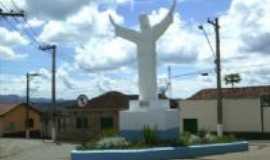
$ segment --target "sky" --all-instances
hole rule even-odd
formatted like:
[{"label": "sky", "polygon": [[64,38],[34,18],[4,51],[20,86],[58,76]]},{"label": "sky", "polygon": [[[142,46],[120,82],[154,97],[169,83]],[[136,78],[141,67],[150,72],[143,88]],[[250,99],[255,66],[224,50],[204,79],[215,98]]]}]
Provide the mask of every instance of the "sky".
[{"label": "sky", "polygon": [[[149,14],[151,25],[160,22],[167,13],[173,0],[46,0],[0,0],[0,8],[6,12],[11,10],[15,11],[24,10],[27,18],[0,18],[0,95],[15,94],[25,97],[26,73],[40,73],[40,76],[31,78],[31,97],[50,97],[51,61],[51,55],[49,51],[45,52],[38,49],[39,45],[53,44],[57,45],[57,98],[66,99],[75,99],[81,94],[85,94],[89,97],[94,97],[112,90],[118,91],[128,94],[138,94],[136,54],[136,46],[128,41],[115,36],[113,27],[109,21],[108,16],[112,15],[117,23],[131,29],[138,30],[138,16],[143,13]],[[197,27],[203,25],[209,37],[212,46],[215,46],[215,37],[213,26],[207,23],[207,18],[212,19],[216,17],[220,19],[222,71],[222,76],[233,73],[239,73],[243,80],[235,86],[243,87],[247,86],[270,85],[270,62],[270,0],[178,0],[176,11],[174,15],[174,22],[165,33],[157,42],[158,66],[158,88],[164,88],[168,81],[167,69],[170,65],[172,72],[172,89],[167,95],[176,98],[186,98],[205,88],[215,88],[216,84],[215,63],[214,65],[215,55],[211,51],[206,39],[203,34]],[[223,87],[229,87],[223,80]],[[208,76],[202,76],[201,73],[208,73]]]}]

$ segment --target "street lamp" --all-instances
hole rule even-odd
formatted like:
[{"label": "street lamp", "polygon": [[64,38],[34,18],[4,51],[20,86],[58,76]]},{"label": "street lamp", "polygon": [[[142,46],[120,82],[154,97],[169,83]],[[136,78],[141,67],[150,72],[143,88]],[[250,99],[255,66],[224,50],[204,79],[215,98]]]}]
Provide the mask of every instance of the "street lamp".
[{"label": "street lamp", "polygon": [[207,41],[212,53],[215,55],[216,53],[211,43],[208,35],[206,31],[203,26],[204,25],[199,25],[198,27],[203,33]]},{"label": "street lamp", "polygon": [[205,77],[209,76],[209,73],[201,73],[201,76]]},{"label": "street lamp", "polygon": [[27,73],[26,76],[26,81],[27,79],[26,86],[26,105],[27,103],[26,111],[26,115],[25,127],[26,129],[25,136],[28,140],[30,137],[30,125],[29,121],[30,123],[29,115],[30,99],[30,84],[31,78],[36,77],[41,75],[38,73]]}]

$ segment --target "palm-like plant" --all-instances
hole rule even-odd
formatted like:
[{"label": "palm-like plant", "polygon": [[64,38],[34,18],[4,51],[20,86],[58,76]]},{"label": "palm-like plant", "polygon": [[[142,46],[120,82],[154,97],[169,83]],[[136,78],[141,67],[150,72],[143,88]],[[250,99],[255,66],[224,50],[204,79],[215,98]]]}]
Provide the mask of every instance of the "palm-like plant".
[{"label": "palm-like plant", "polygon": [[226,84],[226,85],[231,84],[232,88],[234,88],[234,84],[239,83],[240,83],[242,79],[241,78],[240,74],[238,73],[234,73],[236,74],[230,74],[226,75],[224,79]]}]

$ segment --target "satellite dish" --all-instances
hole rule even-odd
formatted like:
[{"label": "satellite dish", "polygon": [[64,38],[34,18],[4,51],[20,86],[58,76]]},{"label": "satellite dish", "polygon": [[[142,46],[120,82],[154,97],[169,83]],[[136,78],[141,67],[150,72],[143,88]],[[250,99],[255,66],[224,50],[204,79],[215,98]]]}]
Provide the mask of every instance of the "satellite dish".
[{"label": "satellite dish", "polygon": [[85,107],[88,103],[88,97],[85,95],[80,95],[77,99],[77,103],[79,107]]}]

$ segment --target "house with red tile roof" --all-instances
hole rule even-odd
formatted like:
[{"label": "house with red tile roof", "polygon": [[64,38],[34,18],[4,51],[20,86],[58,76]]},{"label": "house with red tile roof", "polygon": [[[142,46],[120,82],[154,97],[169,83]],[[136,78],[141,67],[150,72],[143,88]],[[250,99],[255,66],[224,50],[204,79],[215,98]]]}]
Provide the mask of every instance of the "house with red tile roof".
[{"label": "house with red tile roof", "polygon": [[[241,87],[239,88],[222,88],[223,102],[223,123],[224,131],[229,133],[242,134],[254,134],[254,135],[270,133],[270,85],[266,86]],[[215,132],[217,124],[217,89],[203,89],[187,99],[179,102],[180,111],[181,117],[182,131],[197,132],[201,130],[206,130]]]},{"label": "house with red tile roof", "polygon": [[[1,103],[0,106],[0,137],[3,136],[18,136],[23,137],[25,136],[26,128],[26,119],[27,105],[24,103]],[[40,133],[41,127],[41,122],[40,120],[41,112],[35,108],[31,106],[28,107],[29,111],[29,118],[30,132],[33,136],[34,133],[35,135]]]},{"label": "house with red tile roof", "polygon": [[[63,110],[58,113],[57,120],[57,127],[58,139],[67,140],[72,140],[76,141],[78,140],[95,138],[101,135],[105,130],[111,130],[118,131],[119,127],[119,112],[123,110],[127,110],[129,107],[129,100],[136,100],[140,97],[137,95],[127,95],[120,92],[115,91],[111,91],[103,94],[94,98],[90,99],[84,107],[80,107],[76,102],[71,103],[67,108]],[[177,108],[177,102],[171,100],[171,108]],[[158,96],[163,99],[167,97]]]}]

